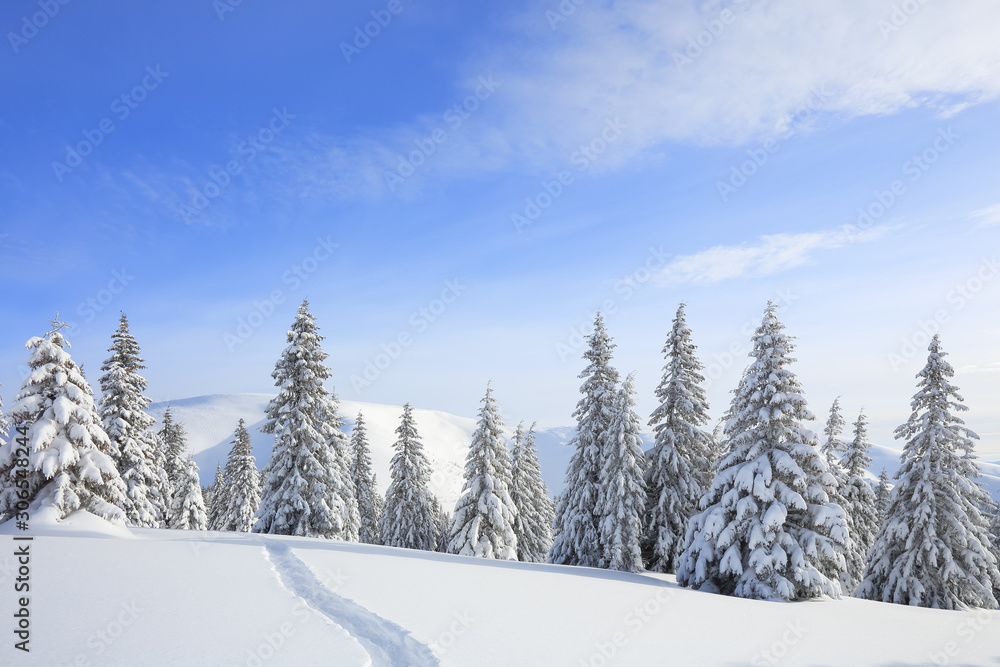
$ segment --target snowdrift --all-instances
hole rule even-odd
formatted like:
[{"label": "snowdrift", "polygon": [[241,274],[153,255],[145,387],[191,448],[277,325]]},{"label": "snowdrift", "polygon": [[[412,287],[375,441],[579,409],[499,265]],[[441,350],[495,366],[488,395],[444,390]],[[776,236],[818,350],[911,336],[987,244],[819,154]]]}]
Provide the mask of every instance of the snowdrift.
[{"label": "snowdrift", "polygon": [[[0,648],[0,665],[218,666],[391,665],[598,667],[604,665],[985,665],[1000,662],[1000,612],[946,612],[849,599],[783,603],[740,600],[678,588],[670,576],[621,574],[593,569],[494,561],[324,540],[225,533],[132,529],[125,540],[119,527],[100,528],[101,519],[75,516],[67,522],[33,521],[31,552],[31,653],[16,652],[9,634]],[[16,567],[6,546],[0,559],[0,586],[9,591]],[[11,545],[11,523],[0,526],[0,540]]]}]

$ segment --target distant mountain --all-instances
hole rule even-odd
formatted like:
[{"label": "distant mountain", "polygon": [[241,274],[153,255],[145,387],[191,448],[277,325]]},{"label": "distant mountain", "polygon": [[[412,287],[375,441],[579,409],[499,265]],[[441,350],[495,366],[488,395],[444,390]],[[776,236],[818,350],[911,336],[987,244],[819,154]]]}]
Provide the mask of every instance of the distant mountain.
[{"label": "distant mountain", "polygon": [[[174,416],[187,429],[189,446],[200,469],[203,484],[210,484],[216,465],[224,463],[239,419],[244,419],[250,435],[259,468],[269,460],[273,444],[273,436],[261,433],[260,428],[265,421],[264,410],[272,394],[218,394],[154,403],[149,411],[159,422],[168,404]],[[414,409],[415,420],[433,470],[431,489],[448,508],[452,507],[461,493],[465,457],[476,425],[475,419],[432,410]],[[341,413],[345,420],[345,430],[349,433],[359,409],[364,413],[372,452],[373,464],[380,488],[384,492],[389,482],[389,467],[402,407],[344,400],[340,402]],[[564,486],[564,476],[572,451],[567,445],[574,432],[573,427],[556,427],[537,431],[536,439],[543,476],[552,494],[559,493]],[[876,480],[883,467],[893,476],[898,468],[901,448],[874,444],[872,451],[871,479]],[[994,497],[1000,501],[1000,464],[981,462],[984,474],[982,482]],[[652,445],[652,434],[642,434],[647,447]],[[508,436],[512,435],[515,424],[508,424]]]}]

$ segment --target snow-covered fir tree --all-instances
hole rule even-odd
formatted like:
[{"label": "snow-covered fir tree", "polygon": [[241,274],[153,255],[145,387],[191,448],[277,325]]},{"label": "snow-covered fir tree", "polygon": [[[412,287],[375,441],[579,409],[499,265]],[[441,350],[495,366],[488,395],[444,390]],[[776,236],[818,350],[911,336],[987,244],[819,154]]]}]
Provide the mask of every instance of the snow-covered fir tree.
[{"label": "snow-covered fir tree", "polygon": [[574,450],[567,469],[565,488],[558,500],[554,525],[554,543],[549,555],[549,563],[599,567],[604,555],[604,546],[599,539],[596,507],[602,462],[601,458],[609,427],[614,414],[619,374],[611,365],[612,352],[615,346],[606,331],[602,315],[597,313],[593,333],[586,337],[588,348],[583,357],[590,363],[579,377],[585,379],[581,389],[582,396],[573,415],[577,419],[576,431],[570,443]]},{"label": "snow-covered fir tree", "polygon": [[190,457],[185,457],[180,463],[176,486],[174,490],[170,511],[169,525],[171,529],[190,530],[207,530],[207,516],[198,473],[198,467]]},{"label": "snow-covered fir tree", "polygon": [[441,553],[448,553],[448,548],[450,544],[450,534],[452,523],[452,514],[447,511],[444,506],[436,496],[431,493],[431,501],[432,513],[434,517],[434,551]]},{"label": "snow-covered fir tree", "polygon": [[178,479],[181,471],[183,458],[187,449],[186,432],[182,423],[174,419],[169,406],[164,411],[161,428],[156,432],[160,440],[164,457],[164,467],[172,488]]},{"label": "snow-covered fir tree", "polygon": [[251,532],[260,502],[260,477],[253,452],[249,434],[244,425],[244,420],[240,419],[234,435],[223,476],[225,480],[226,496],[224,509],[217,529],[238,532]]},{"label": "snow-covered fir tree", "polygon": [[[849,510],[849,504],[844,495],[848,476],[841,459],[848,445],[840,438],[846,424],[838,395],[831,406],[829,414],[823,433],[825,437],[820,449],[826,463],[827,470],[836,482],[827,490],[830,502],[843,509],[847,528],[847,540],[843,546],[846,568],[842,570],[834,570],[824,573],[832,575],[836,573],[841,586],[841,593],[850,594],[859,581],[858,561],[851,562],[852,554],[857,554],[859,550],[853,539],[854,532],[853,517]],[[862,553],[860,565],[863,570],[864,565]]]},{"label": "snow-covered fir tree", "polygon": [[131,524],[144,527],[157,527],[165,523],[170,492],[169,478],[162,466],[163,458],[159,450],[160,442],[151,429],[156,420],[148,412],[150,399],[143,395],[147,382],[138,372],[144,368],[139,346],[130,332],[127,317],[122,312],[118,328],[112,336],[111,355],[101,366],[100,386],[102,393],[100,412],[104,428],[111,440],[113,456],[121,476],[127,487],[127,501],[121,506]]},{"label": "snow-covered fir tree", "polygon": [[552,545],[552,525],[555,513],[554,505],[541,474],[534,438],[534,423],[526,435],[523,430],[523,424],[519,424],[515,432],[512,459],[512,480],[511,497],[517,509],[514,530],[517,541],[517,560],[524,562],[544,562]]},{"label": "snow-covered fir tree", "polygon": [[479,420],[466,459],[463,489],[452,516],[448,551],[453,554],[505,560],[517,559],[517,540],[514,529],[517,513],[517,509],[511,497],[507,479],[511,479],[511,466],[510,457],[503,435],[504,426],[492,395],[492,390],[488,385],[479,414]]},{"label": "snow-covered fir tree", "polygon": [[647,497],[644,479],[646,464],[640,433],[640,421],[634,410],[634,376],[629,374],[617,393],[613,416],[603,445],[602,460],[597,506],[599,538],[604,550],[601,564],[608,569],[627,572],[639,572],[643,570],[641,545],[643,516]]},{"label": "snow-covered fir tree", "polygon": [[359,411],[350,438],[352,457],[350,473],[353,482],[360,520],[359,539],[362,543],[380,544],[379,520],[381,507],[380,498],[375,482],[363,414]]},{"label": "snow-covered fir tree", "polygon": [[702,501],[704,511],[692,518],[688,528],[685,550],[680,559],[677,576],[678,583],[692,588],[753,599],[797,600],[824,595],[839,596],[840,590],[837,574],[845,568],[843,550],[848,535],[843,509],[830,503],[828,492],[835,483],[825,466],[816,435],[801,423],[812,418],[796,376],[789,369],[793,344],[776,315],[776,306],[769,302],[762,323],[753,336],[752,362],[744,375],[731,406],[732,417],[726,428],[730,451],[719,463],[717,475]]},{"label": "snow-covered fir tree", "polygon": [[870,445],[867,440],[867,421],[862,411],[854,423],[854,436],[843,455],[842,462],[846,478],[842,493],[845,503],[844,508],[849,519],[851,546],[847,554],[847,579],[842,582],[845,594],[851,594],[862,578],[867,561],[867,556],[879,527],[880,521],[876,495],[865,476],[872,459],[869,453]]},{"label": "snow-covered fir tree", "polygon": [[842,414],[839,395],[831,406],[829,415],[823,433],[825,438],[820,449],[825,458],[827,464],[828,472],[836,479],[837,499],[839,499],[846,483],[846,473],[840,458],[846,450],[846,444],[841,438],[846,422]]},{"label": "snow-covered fir tree", "polygon": [[876,489],[876,503],[879,519],[879,525],[884,519],[888,510],[891,493],[893,486],[889,476],[885,468],[883,468],[880,475],[878,485]]},{"label": "snow-covered fir tree", "polygon": [[[227,507],[227,501],[228,495],[225,485],[225,479],[221,465],[217,465],[217,470],[208,497],[203,495],[207,508],[207,530],[222,530],[223,521]],[[180,475],[178,472],[178,480]]]},{"label": "snow-covered fir tree", "polygon": [[1000,572],[989,542],[988,521],[979,510],[990,502],[978,481],[979,465],[973,451],[976,436],[955,413],[968,410],[951,380],[954,374],[936,334],[930,343],[927,363],[917,376],[919,389],[911,401],[911,417],[894,432],[897,439],[906,439],[889,508],[871,550],[864,580],[855,592],[856,597],[908,605],[946,609],[979,608],[994,609],[999,606],[992,590],[1000,586]]},{"label": "snow-covered fir tree", "polygon": [[435,524],[434,498],[428,487],[431,471],[413,418],[411,406],[407,403],[404,408],[400,426],[396,428],[397,439],[394,445],[395,452],[390,464],[391,477],[380,521],[381,543],[390,546],[433,551],[437,544],[438,531]]},{"label": "snow-covered fir tree", "polygon": [[643,541],[644,559],[650,571],[669,573],[675,572],[677,559],[683,550],[687,522],[698,511],[698,502],[712,480],[711,468],[715,458],[713,436],[701,428],[709,422],[707,402],[702,384],[705,379],[701,373],[703,366],[695,355],[696,347],[691,340],[691,332],[685,321],[685,304],[681,303],[678,309],[663,351],[667,359],[662,380],[655,391],[659,404],[648,421],[655,434],[655,443],[650,454],[645,480],[648,495],[644,514]]},{"label": "snow-covered fir tree", "polygon": [[[125,486],[112,459],[112,445],[102,426],[91,388],[65,348],[69,344],[59,331],[65,325],[53,320],[54,329],[42,337],[32,337],[25,345],[30,351],[29,372],[11,408],[14,431],[8,441],[0,447],[0,522],[15,516],[20,493],[27,492],[23,500],[29,503],[29,513],[35,515],[42,510],[54,510],[57,520],[81,509],[113,523],[125,524],[126,518],[121,506],[126,505]],[[19,439],[26,440],[29,453],[26,463],[14,457]],[[25,429],[27,434],[19,435],[17,428]],[[26,477],[19,476],[27,469]]]},{"label": "snow-covered fir tree", "polygon": [[264,482],[254,532],[317,537],[356,541],[360,522],[349,470],[350,455],[335,396],[322,385],[331,373],[323,362],[328,356],[321,347],[322,336],[318,332],[313,316],[309,313],[307,301],[303,301],[287,336],[287,344],[272,374],[280,393],[266,407],[267,422],[261,430],[274,435],[275,442]]}]

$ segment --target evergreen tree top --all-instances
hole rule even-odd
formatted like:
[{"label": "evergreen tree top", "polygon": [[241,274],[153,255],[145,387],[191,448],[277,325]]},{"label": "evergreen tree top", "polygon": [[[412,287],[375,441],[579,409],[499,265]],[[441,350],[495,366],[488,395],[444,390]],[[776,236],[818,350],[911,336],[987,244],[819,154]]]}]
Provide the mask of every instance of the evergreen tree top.
[{"label": "evergreen tree top", "polygon": [[867,441],[867,419],[862,409],[854,426],[854,438],[844,455],[842,462],[848,474],[854,477],[861,477],[868,468],[872,462],[872,458],[869,454],[869,445]]},{"label": "evergreen tree top", "polygon": [[944,359],[947,355],[941,347],[939,335],[935,334],[928,347],[929,354],[926,365],[916,376],[919,380],[918,389],[911,402],[911,414],[906,423],[896,428],[895,435],[896,439],[912,439],[906,446],[914,445],[922,453],[929,448],[945,442],[953,443],[955,448],[971,453],[978,435],[964,426],[965,422],[951,412],[968,411],[957,388],[948,380],[954,376],[954,368]]}]

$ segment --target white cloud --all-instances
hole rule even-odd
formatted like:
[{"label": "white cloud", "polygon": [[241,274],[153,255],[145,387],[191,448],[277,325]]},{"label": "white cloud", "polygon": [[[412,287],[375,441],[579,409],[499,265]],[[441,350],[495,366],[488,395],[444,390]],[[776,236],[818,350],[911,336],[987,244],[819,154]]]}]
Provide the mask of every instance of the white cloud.
[{"label": "white cloud", "polygon": [[[995,28],[1000,22],[1000,4],[989,0],[914,2],[916,13],[893,15],[900,3],[865,0],[745,0],[684,3],[655,0],[623,0],[613,3],[586,3],[550,30],[546,11],[558,11],[559,2],[548,0],[520,25],[533,26],[536,34],[488,64],[506,81],[508,110],[500,123],[524,147],[556,146],[562,156],[593,135],[604,118],[618,116],[630,127],[613,158],[624,163],[663,141],[731,146],[858,116],[888,114],[916,106],[934,107],[944,117],[972,104],[1000,96],[1000,45]],[[718,20],[727,11],[728,25]]]},{"label": "white cloud", "polygon": [[808,233],[767,235],[760,237],[754,245],[716,246],[692,255],[677,256],[656,275],[656,283],[665,286],[673,286],[682,284],[713,285],[730,279],[759,277],[774,274],[806,264],[816,251],[842,248],[852,244],[876,241],[897,228],[886,226],[877,226],[863,232],[854,233],[845,229],[834,229]]},{"label": "white cloud", "polygon": [[1000,225],[1000,204],[996,204],[985,208],[974,211],[970,214],[971,218],[978,220],[977,228],[986,228]]}]

